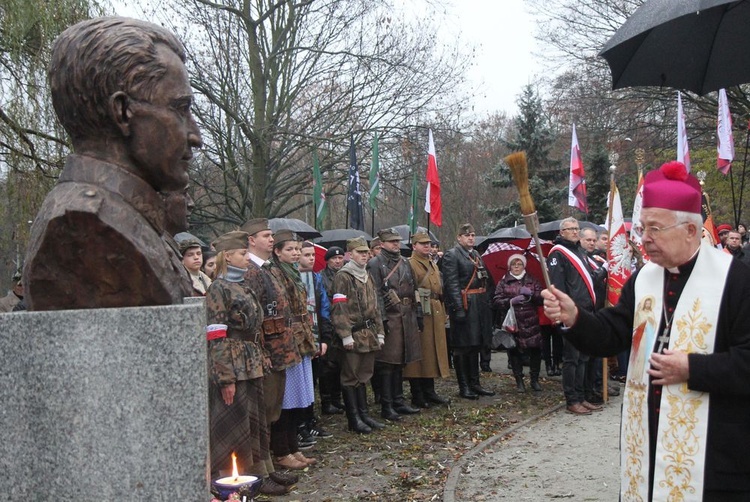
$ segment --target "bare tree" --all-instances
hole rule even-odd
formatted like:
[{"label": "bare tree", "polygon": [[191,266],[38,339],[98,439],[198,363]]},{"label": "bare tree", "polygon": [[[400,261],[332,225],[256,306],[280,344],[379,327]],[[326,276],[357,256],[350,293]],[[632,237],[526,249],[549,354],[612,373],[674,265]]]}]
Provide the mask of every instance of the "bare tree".
[{"label": "bare tree", "polygon": [[[175,0],[165,22],[179,17],[180,22],[172,22],[172,30],[181,31],[189,49],[194,87],[198,95],[196,114],[202,126],[205,148],[192,176],[197,183],[195,222],[219,228],[243,222],[252,216],[284,216],[311,204],[311,152],[316,149],[331,193],[344,193],[350,136],[354,138],[360,163],[368,165],[372,135],[379,132],[381,158],[397,158],[400,140],[438,113],[457,105],[456,90],[460,87],[463,71],[469,60],[455,47],[447,47],[425,21],[401,10],[388,0]],[[384,163],[381,181],[406,178],[402,162]]]}]

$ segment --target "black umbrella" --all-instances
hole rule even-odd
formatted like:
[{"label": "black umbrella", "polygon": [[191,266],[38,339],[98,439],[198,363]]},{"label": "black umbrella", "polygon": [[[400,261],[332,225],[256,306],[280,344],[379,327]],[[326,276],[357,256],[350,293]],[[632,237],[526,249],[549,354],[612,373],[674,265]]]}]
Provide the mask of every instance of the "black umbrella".
[{"label": "black umbrella", "polygon": [[750,42],[750,0],[733,1],[723,0],[649,0],[635,11],[606,44],[600,54],[609,64],[613,79],[613,89],[638,86],[666,86],[692,91],[701,95],[723,88],[750,82],[750,51],[746,50]]},{"label": "black umbrella", "polygon": [[274,218],[269,220],[269,227],[275,232],[282,229],[287,229],[296,233],[304,239],[312,239],[320,237],[323,235],[313,227],[301,220],[293,218]]},{"label": "black umbrella", "polygon": [[321,231],[321,237],[314,239],[315,243],[328,248],[332,246],[337,246],[346,249],[346,240],[358,237],[364,237],[368,242],[373,239],[370,235],[363,231],[352,229],[335,229],[333,230]]},{"label": "black umbrella", "polygon": [[491,243],[508,241],[520,239],[531,238],[531,234],[526,229],[524,225],[498,229],[480,240],[479,238],[476,238],[475,243],[475,247],[479,252],[484,252]]}]

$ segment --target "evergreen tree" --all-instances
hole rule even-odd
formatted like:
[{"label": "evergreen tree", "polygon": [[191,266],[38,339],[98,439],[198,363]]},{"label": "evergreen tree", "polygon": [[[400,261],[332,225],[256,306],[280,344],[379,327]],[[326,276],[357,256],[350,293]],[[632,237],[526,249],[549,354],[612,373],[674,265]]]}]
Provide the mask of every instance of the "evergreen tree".
[{"label": "evergreen tree", "polygon": [[[567,201],[567,192],[565,172],[561,170],[559,163],[549,160],[549,153],[554,141],[554,136],[545,113],[542,100],[531,85],[526,85],[517,101],[520,113],[513,120],[512,137],[503,141],[510,150],[517,151],[526,151],[529,171],[529,189],[535,204],[540,222],[552,221],[560,218],[562,204]],[[487,213],[492,219],[485,230],[489,232],[501,228],[511,226],[522,219],[519,204],[517,200],[508,205],[487,209]],[[495,168],[496,179],[491,182],[496,187],[508,187],[513,184],[508,167],[502,164]]]},{"label": "evergreen tree", "polygon": [[587,161],[585,165],[587,194],[587,200],[589,209],[589,213],[587,217],[588,221],[599,224],[604,223],[607,217],[608,209],[608,196],[610,188],[609,154],[604,145],[598,142],[592,153],[586,156]]}]

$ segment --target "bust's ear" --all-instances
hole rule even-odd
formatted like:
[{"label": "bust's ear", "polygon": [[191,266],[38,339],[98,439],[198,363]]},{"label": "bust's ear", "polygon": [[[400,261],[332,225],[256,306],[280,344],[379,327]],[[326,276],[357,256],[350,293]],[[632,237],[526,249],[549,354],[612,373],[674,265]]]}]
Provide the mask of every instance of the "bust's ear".
[{"label": "bust's ear", "polygon": [[115,126],[123,136],[127,137],[131,135],[130,124],[130,120],[132,117],[132,113],[129,108],[130,101],[128,96],[125,92],[119,91],[110,96],[109,101],[109,114]]}]

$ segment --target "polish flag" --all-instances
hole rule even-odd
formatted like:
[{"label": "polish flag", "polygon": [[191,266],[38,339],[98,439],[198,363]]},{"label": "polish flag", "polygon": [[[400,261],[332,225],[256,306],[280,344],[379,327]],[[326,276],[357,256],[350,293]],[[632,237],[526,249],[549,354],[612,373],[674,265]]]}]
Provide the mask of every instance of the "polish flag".
[{"label": "polish flag", "polygon": [[427,186],[425,205],[424,209],[429,215],[430,222],[438,226],[442,226],[442,208],[440,183],[436,158],[436,153],[431,128],[429,134],[428,162],[426,178]]},{"label": "polish flag", "polygon": [[609,240],[607,252],[608,271],[607,292],[607,301],[609,305],[614,305],[618,302],[623,286],[630,276],[632,271],[631,269],[632,253],[625,226],[621,201],[618,189],[613,181],[611,200],[608,217]]},{"label": "polish flag", "polygon": [[719,89],[718,109],[717,132],[717,150],[718,154],[717,161],[717,168],[722,174],[727,175],[731,167],[735,152],[734,149],[734,142],[732,130],[732,120],[725,89]]},{"label": "polish flag", "polygon": [[569,189],[569,206],[578,208],[581,212],[588,213],[584,167],[582,160],[576,132],[575,124],[573,124],[572,131],[572,138],[570,164]]},{"label": "polish flag", "polygon": [[678,91],[678,101],[677,124],[677,160],[683,163],[686,167],[688,173],[690,172],[691,168],[687,134],[685,126],[685,117],[682,104],[680,91]]}]

